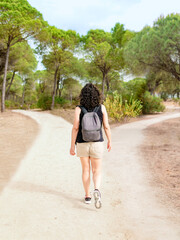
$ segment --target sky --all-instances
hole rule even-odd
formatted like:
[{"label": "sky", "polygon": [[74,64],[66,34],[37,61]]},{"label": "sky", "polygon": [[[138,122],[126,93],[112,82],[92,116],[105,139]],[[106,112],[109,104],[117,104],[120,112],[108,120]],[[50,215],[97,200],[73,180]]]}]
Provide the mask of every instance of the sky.
[{"label": "sky", "polygon": [[49,24],[61,29],[66,30],[71,29],[77,31],[80,35],[84,35],[91,29],[103,29],[106,31],[110,31],[114,27],[117,22],[124,24],[125,28],[130,30],[139,31],[143,29],[143,27],[147,25],[152,26],[154,21],[157,20],[160,15],[164,15],[165,16],[171,13],[180,13],[180,0],[87,0],[28,0],[29,3],[43,14],[44,20],[48,21]]}]

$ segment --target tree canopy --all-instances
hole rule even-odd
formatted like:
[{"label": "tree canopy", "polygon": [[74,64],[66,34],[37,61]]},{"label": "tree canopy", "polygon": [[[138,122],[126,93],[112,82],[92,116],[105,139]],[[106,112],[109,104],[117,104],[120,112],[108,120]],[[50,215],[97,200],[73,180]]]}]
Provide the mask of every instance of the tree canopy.
[{"label": "tree canopy", "polygon": [[102,84],[102,95],[104,95],[105,87],[105,83],[107,86],[107,90],[109,90],[110,79],[109,75],[116,71],[117,72],[119,72],[124,66],[123,54],[122,48],[125,43],[124,38],[126,31],[124,30],[124,26],[118,23],[117,23],[111,32],[105,32],[104,30],[98,29],[94,30],[90,30],[87,34],[87,35],[82,37],[82,40],[84,44],[84,48],[86,52],[86,58],[88,62],[90,62],[92,70],[94,68],[96,69],[95,73],[97,76],[98,72],[101,74]]},{"label": "tree canopy", "polygon": [[[27,0],[0,0],[0,75],[1,111],[5,110],[5,102],[18,99],[20,106],[25,105],[32,105],[41,100],[45,106],[48,101],[48,108],[52,109],[63,102],[75,102],[81,88],[86,82],[92,82],[102,91],[103,99],[116,92],[114,96],[119,95],[128,101],[132,101],[132,99],[144,99],[144,92],[148,90],[146,99],[149,99],[149,94],[154,95],[157,93],[165,98],[168,95],[179,97],[180,85],[180,14],[170,14],[165,17],[161,16],[154,23],[152,27],[146,26],[139,32],[131,31],[125,28],[124,24],[118,22],[108,31],[101,29],[90,29],[85,35],[81,36],[74,30],[64,30],[54,26],[50,26],[43,18],[42,14],[30,5]],[[36,71],[38,59],[41,59],[41,63],[44,69]],[[131,74],[131,78],[127,83],[124,75]]]},{"label": "tree canopy", "polygon": [[[42,61],[45,67],[51,72],[54,77],[53,89],[52,100],[51,109],[55,108],[54,107],[54,103],[55,95],[59,89],[61,83],[62,86],[62,81],[64,80],[63,76],[69,77],[72,68],[72,64],[74,60],[74,57],[73,52],[75,48],[79,42],[79,36],[76,32],[71,30],[65,31],[57,28],[53,26],[50,26],[44,30],[41,37],[40,35],[40,40],[41,42],[38,48],[40,53],[42,54],[43,61]],[[44,35],[46,35],[46,38],[44,38]]]},{"label": "tree canopy", "polygon": [[8,67],[9,56],[10,48],[17,43],[25,40],[30,37],[34,37],[38,34],[42,27],[46,25],[46,24],[43,20],[42,14],[34,8],[25,0],[1,0],[0,5],[0,34],[1,44],[6,56],[5,59],[4,75],[2,89],[1,111],[3,112],[5,107],[4,103],[5,97],[6,83],[6,79]]},{"label": "tree canopy", "polygon": [[156,21],[154,23],[153,27],[146,26],[143,30],[136,34],[134,38],[128,43],[125,49],[124,54],[126,60],[131,70],[135,73],[147,73],[151,68],[158,70],[164,71],[172,75],[173,78],[180,81],[180,14],[171,14],[166,17],[162,16]]}]

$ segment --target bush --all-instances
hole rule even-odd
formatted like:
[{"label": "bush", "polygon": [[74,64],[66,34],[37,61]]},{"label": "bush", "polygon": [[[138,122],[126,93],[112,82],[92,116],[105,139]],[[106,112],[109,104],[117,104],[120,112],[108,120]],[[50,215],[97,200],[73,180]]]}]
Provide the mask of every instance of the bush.
[{"label": "bush", "polygon": [[141,114],[142,112],[142,103],[141,101],[137,99],[133,99],[132,96],[131,96],[129,101],[125,101],[124,110],[124,115],[127,117],[135,117]]},{"label": "bush", "polygon": [[13,100],[5,100],[5,107],[9,109],[19,109],[20,107],[20,103],[12,101]]},{"label": "bush", "polygon": [[14,102],[14,107],[15,109],[19,109],[21,105],[19,102]]},{"label": "bush", "polygon": [[168,97],[168,93],[164,92],[161,92],[160,97],[165,101],[167,101]]},{"label": "bush", "polygon": [[15,103],[9,100],[5,100],[5,107],[8,108],[12,108],[14,104]]},{"label": "bush", "polygon": [[134,117],[135,117],[141,114],[142,110],[142,106],[141,101],[132,98],[132,96],[131,96],[129,101],[127,100],[123,101],[122,95],[118,94],[116,91],[111,94],[112,95],[108,95],[104,104],[105,105],[109,115],[112,119],[119,121],[125,118]]},{"label": "bush", "polygon": [[30,105],[30,109],[36,109],[37,107],[37,103],[34,103]]},{"label": "bush", "polygon": [[31,107],[30,106],[24,103],[25,104],[21,105],[20,109],[27,110]]},{"label": "bush", "polygon": [[160,112],[164,111],[165,107],[162,103],[163,100],[161,98],[154,96],[151,95],[150,92],[146,91],[143,97],[143,107],[142,111],[144,114],[151,113]]},{"label": "bush", "polygon": [[[37,107],[42,109],[43,110],[51,110],[52,98],[51,96],[47,96],[44,95],[40,96],[40,97],[37,103]],[[55,102],[54,107],[56,108],[63,107],[67,108],[71,107],[71,103],[70,101],[65,99],[61,97],[55,97]]]},{"label": "bush", "polygon": [[144,94],[147,89],[146,79],[142,78],[136,78],[127,82],[123,82],[123,86],[120,93],[125,101],[126,98],[128,101],[132,101],[130,99],[132,96],[134,100],[135,99],[142,100]]},{"label": "bush", "polygon": [[39,99],[37,103],[37,107],[43,110],[50,110],[51,108],[52,101],[52,97],[48,96],[46,96],[42,95]]},{"label": "bush", "polygon": [[121,95],[113,94],[107,96],[105,101],[104,104],[107,110],[109,116],[113,119],[119,121],[121,120],[123,116],[122,103],[122,97]]},{"label": "bush", "polygon": [[62,97],[55,97],[55,108],[62,107],[68,108],[71,107],[71,102],[68,100]]}]

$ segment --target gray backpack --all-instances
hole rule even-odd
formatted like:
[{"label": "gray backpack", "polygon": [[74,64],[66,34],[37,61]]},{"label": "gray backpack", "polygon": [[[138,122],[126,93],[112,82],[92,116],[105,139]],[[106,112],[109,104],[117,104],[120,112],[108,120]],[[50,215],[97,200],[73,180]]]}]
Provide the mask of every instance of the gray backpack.
[{"label": "gray backpack", "polygon": [[81,109],[84,114],[82,120],[82,136],[83,140],[89,142],[98,141],[100,138],[101,123],[99,117],[97,113],[100,106],[94,108],[93,112],[88,112],[85,108],[81,106]]}]

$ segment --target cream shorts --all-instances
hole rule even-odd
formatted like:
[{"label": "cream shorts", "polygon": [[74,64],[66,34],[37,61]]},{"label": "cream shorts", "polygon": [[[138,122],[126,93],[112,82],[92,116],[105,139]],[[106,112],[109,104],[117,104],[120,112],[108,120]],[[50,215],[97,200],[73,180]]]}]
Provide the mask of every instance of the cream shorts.
[{"label": "cream shorts", "polygon": [[77,157],[88,157],[97,158],[101,158],[103,157],[104,147],[104,143],[102,142],[87,142],[83,143],[77,143],[76,148],[77,153]]}]

